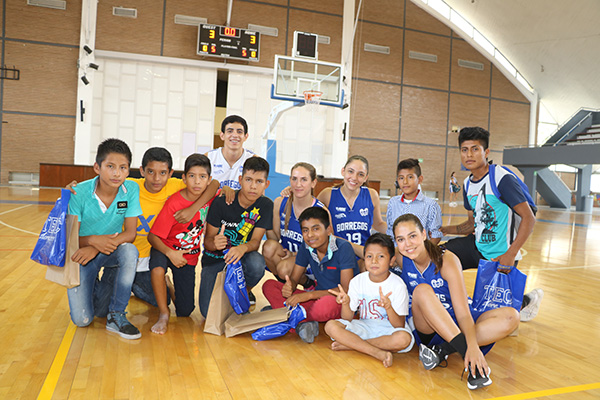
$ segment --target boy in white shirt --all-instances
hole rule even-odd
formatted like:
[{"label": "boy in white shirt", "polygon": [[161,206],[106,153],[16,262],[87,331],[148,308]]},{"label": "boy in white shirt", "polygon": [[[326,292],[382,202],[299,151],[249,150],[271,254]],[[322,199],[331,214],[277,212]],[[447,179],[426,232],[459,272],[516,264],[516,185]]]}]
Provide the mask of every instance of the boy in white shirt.
[{"label": "boy in white shirt", "polygon": [[[395,248],[392,240],[387,234],[375,233],[367,239],[364,249],[366,271],[356,276],[350,282],[347,295],[340,284],[338,291],[328,290],[337,297],[337,302],[342,305],[341,319],[328,321],[324,330],[334,341],[331,346],[332,350],[355,350],[369,355],[382,361],[385,367],[391,366],[393,362],[392,352],[409,352],[414,344],[414,339],[409,329],[405,328],[405,319],[408,314],[409,298],[407,289],[401,278],[388,270],[395,263]],[[355,311],[360,308],[360,320],[353,319]]]},{"label": "boy in white shirt", "polygon": [[210,151],[205,154],[209,159],[211,163],[212,173],[212,178],[220,181],[220,189],[226,186],[236,190],[242,189],[239,181],[245,161],[256,155],[251,151],[243,148],[243,144],[248,138],[248,125],[243,117],[235,115],[231,115],[222,120],[220,136],[224,143],[223,147],[218,148]]}]

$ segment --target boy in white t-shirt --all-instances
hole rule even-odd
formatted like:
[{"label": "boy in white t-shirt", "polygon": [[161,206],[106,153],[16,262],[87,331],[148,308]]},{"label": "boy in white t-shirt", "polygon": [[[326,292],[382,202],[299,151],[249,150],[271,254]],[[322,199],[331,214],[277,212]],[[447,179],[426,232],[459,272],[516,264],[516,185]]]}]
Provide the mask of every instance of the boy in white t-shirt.
[{"label": "boy in white t-shirt", "polygon": [[[328,290],[337,297],[337,302],[342,305],[341,319],[327,321],[325,331],[334,341],[331,346],[332,350],[355,350],[369,355],[382,361],[385,367],[391,366],[393,362],[392,352],[409,352],[414,344],[414,339],[409,329],[405,328],[405,319],[408,314],[409,298],[407,289],[402,279],[388,270],[395,263],[395,248],[392,240],[387,234],[375,233],[367,239],[364,249],[366,271],[356,276],[350,281],[347,295],[341,286],[337,287],[340,291]],[[360,309],[360,319],[353,319],[356,309]]]},{"label": "boy in white t-shirt", "polygon": [[[242,171],[245,161],[256,155],[251,151],[243,148],[244,143],[248,138],[248,125],[243,117],[235,115],[231,115],[222,120],[220,137],[224,144],[224,146],[210,151],[205,154],[210,159],[212,170],[212,178],[220,181],[220,188],[229,187],[235,190],[242,189],[238,178],[242,175]],[[226,203],[231,204],[233,198]]]}]

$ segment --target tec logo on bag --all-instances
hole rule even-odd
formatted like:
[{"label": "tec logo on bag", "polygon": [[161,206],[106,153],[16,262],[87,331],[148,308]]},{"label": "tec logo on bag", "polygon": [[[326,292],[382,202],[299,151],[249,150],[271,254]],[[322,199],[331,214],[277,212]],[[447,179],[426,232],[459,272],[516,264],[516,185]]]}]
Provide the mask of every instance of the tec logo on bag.
[{"label": "tec logo on bag", "polygon": [[499,287],[492,285],[485,285],[484,288],[485,292],[484,293],[484,299],[491,302],[498,303],[502,306],[508,305],[512,304],[513,297],[512,290]]}]

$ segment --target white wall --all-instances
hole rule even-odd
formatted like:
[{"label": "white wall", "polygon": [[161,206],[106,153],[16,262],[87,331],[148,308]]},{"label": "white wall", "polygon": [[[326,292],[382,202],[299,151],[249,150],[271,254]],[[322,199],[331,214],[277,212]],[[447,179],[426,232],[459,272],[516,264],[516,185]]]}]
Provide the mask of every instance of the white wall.
[{"label": "white wall", "polygon": [[193,152],[205,152],[213,146],[213,131],[216,96],[216,69],[124,59],[96,57],[101,67],[94,77],[92,124],[88,164],[92,164],[97,145],[104,139],[114,137],[122,139],[129,144],[133,154],[132,167],[139,167],[144,152],[150,147],[159,146],[167,148],[172,153],[175,169],[182,169],[186,157]]},{"label": "white wall", "polygon": [[[265,157],[266,141],[263,137],[271,109],[282,101],[271,99],[272,69],[220,64],[190,60],[102,51],[96,51],[96,60],[101,68],[91,76],[92,102],[87,108],[85,119],[91,121],[91,133],[87,134],[85,130],[77,130],[75,141],[86,151],[76,151],[76,164],[93,165],[97,145],[106,138],[117,137],[129,144],[133,153],[132,167],[139,167],[144,152],[151,146],[165,146],[173,155],[174,169],[182,169],[185,158],[193,152],[204,152],[213,147],[213,132],[215,120],[217,69],[229,69],[227,114],[241,114],[249,123],[249,139],[244,146]],[[333,155],[340,146],[341,127],[336,128],[336,121],[345,110],[323,106],[312,108],[306,106],[292,108],[283,114],[276,126],[277,154],[276,171],[287,174],[295,163],[301,161],[309,162],[315,166],[318,173],[327,176],[337,176],[347,156],[347,150],[335,160]]]}]

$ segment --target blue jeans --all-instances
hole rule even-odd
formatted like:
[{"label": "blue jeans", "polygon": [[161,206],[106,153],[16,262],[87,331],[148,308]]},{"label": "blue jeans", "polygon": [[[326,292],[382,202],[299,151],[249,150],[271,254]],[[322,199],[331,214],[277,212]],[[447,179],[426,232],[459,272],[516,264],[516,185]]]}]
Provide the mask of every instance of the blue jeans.
[{"label": "blue jeans", "polygon": [[[201,314],[206,318],[217,274],[224,269],[225,265],[224,260],[220,259],[215,262],[214,259],[208,256],[203,256],[202,261],[201,280],[199,294],[199,302]],[[266,264],[263,255],[256,251],[252,251],[244,255],[241,260],[247,287],[251,288],[257,285],[264,275]],[[210,261],[206,262],[208,258]]]},{"label": "blue jeans", "polygon": [[[117,274],[118,270],[114,268],[105,268],[103,272],[102,279],[96,283],[95,296],[94,303],[96,316],[101,317],[107,316],[111,296],[115,278]],[[133,284],[131,290],[136,297],[146,302],[155,307],[158,307],[151,282],[151,275],[150,271],[142,271],[140,272],[136,272]],[[167,304],[170,304],[171,299],[167,290]],[[110,288],[104,289],[104,285],[109,285]],[[99,284],[102,288],[98,290]]]},{"label": "blue jeans", "polygon": [[[105,311],[100,308],[96,311],[96,307],[106,299],[110,299],[108,309],[109,311],[124,312],[130,299],[132,285],[135,277],[138,253],[137,248],[131,243],[122,243],[110,256],[100,253],[86,265],[80,265],[80,285],[67,290],[71,319],[74,324],[81,327],[88,326],[93,320],[94,316],[105,317]],[[101,282],[98,278],[98,273],[102,267],[109,268],[115,268],[117,272],[114,280]]]},{"label": "blue jeans", "polygon": [[[136,272],[135,278],[132,287],[132,291],[136,297],[146,302],[155,307],[157,307],[157,302],[153,290],[151,282],[151,275],[150,271],[144,271],[140,272]],[[170,297],[167,297],[169,303]]]}]

